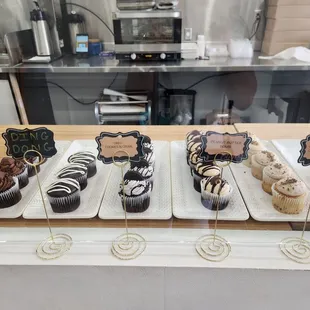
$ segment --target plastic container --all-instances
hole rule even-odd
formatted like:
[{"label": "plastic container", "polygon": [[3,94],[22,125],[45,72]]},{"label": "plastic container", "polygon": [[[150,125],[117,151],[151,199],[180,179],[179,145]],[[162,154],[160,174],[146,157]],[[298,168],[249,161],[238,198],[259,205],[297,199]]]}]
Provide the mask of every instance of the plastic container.
[{"label": "plastic container", "polygon": [[205,56],[205,45],[206,47],[205,36],[203,35],[198,35],[197,43],[198,49],[198,57],[203,59]]}]

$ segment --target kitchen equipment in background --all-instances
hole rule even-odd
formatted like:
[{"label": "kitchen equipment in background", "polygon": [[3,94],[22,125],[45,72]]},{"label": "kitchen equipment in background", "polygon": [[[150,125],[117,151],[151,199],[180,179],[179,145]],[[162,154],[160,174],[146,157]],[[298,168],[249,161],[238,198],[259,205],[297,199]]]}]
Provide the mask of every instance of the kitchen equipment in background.
[{"label": "kitchen equipment in background", "polygon": [[160,124],[181,125],[194,125],[195,121],[195,104],[196,96],[197,92],[193,90],[173,89],[169,89],[164,92],[165,100],[165,112],[159,115]]},{"label": "kitchen equipment in background", "polygon": [[113,22],[115,37],[115,46],[116,58],[122,60],[138,61],[147,60],[155,60],[164,61],[181,59],[182,27],[182,21],[181,12],[177,11],[165,11],[154,10],[145,12],[144,11],[126,12],[115,12],[113,15]]},{"label": "kitchen equipment in background", "polygon": [[192,60],[199,58],[198,57],[198,48],[197,43],[185,43],[183,42],[181,46],[181,55],[182,59],[187,60],[193,59]]},{"label": "kitchen equipment in background", "polygon": [[117,0],[116,3],[118,9],[121,10],[145,10],[154,8],[156,4],[156,1],[154,0]]},{"label": "kitchen equipment in background", "polygon": [[198,35],[197,39],[198,55],[199,59],[204,59],[205,55],[206,46],[205,37],[204,35]]},{"label": "kitchen equipment in background", "polygon": [[30,12],[31,21],[35,44],[36,48],[37,56],[50,56],[53,54],[50,30],[47,21],[47,16],[45,12],[41,9],[37,1],[34,1],[35,6],[36,4],[36,9]]},{"label": "kitchen equipment in background", "polygon": [[144,91],[130,92],[117,92],[105,89],[102,96],[98,101],[95,106],[95,115],[99,125],[107,124],[114,125],[151,125],[151,101],[149,98],[148,92]]},{"label": "kitchen equipment in background", "polygon": [[84,17],[82,15],[78,14],[74,11],[70,11],[72,12],[68,15],[69,27],[69,28],[71,43],[72,53],[76,55],[77,37],[78,34],[82,34],[87,32],[86,29]]},{"label": "kitchen equipment in background", "polygon": [[163,0],[162,0],[157,3],[156,7],[161,10],[166,10],[175,9],[179,2],[178,0],[173,1]]}]

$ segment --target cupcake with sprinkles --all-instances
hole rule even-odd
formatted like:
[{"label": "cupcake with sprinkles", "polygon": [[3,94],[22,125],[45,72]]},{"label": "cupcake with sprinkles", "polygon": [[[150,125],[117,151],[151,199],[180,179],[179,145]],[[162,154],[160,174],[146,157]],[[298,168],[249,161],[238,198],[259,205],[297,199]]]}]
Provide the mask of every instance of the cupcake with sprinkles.
[{"label": "cupcake with sprinkles", "polygon": [[193,171],[194,183],[194,187],[196,191],[200,193],[201,191],[201,185],[200,183],[202,179],[215,176],[219,176],[221,173],[221,168],[212,164],[207,163],[203,162],[198,162],[198,163]]},{"label": "cupcake with sprinkles", "polygon": [[69,157],[68,160],[69,163],[74,163],[81,164],[86,166],[88,170],[87,171],[87,177],[90,178],[96,175],[97,171],[96,162],[96,158],[94,154],[90,152],[86,151],[82,151],[74,154]]},{"label": "cupcake with sprinkles", "polygon": [[61,179],[55,182],[48,187],[47,192],[47,196],[53,211],[56,213],[69,213],[77,210],[80,205],[80,186],[77,180],[66,178],[68,179]]},{"label": "cupcake with sprinkles", "polygon": [[142,175],[143,178],[151,184],[152,189],[153,189],[154,181],[154,170],[152,166],[148,164],[149,163],[145,160],[143,159],[138,162],[132,162],[131,165],[131,170],[138,173]]},{"label": "cupcake with sprinkles", "polygon": [[209,177],[201,180],[201,201],[204,207],[210,210],[214,211],[218,210],[222,210],[226,209],[229,203],[233,193],[233,189],[227,181],[223,179],[219,176],[212,176],[214,177]]},{"label": "cupcake with sprinkles", "polygon": [[56,175],[59,179],[63,179],[68,178],[76,180],[79,184],[82,192],[85,188],[86,188],[88,183],[87,176],[87,167],[81,164],[69,164],[58,172]]},{"label": "cupcake with sprinkles", "polygon": [[[140,213],[144,212],[149,208],[150,204],[151,184],[143,178],[141,174],[130,170],[125,174],[124,179],[124,188],[122,183],[120,187],[119,195],[121,199],[123,207],[125,211],[125,202],[126,204],[126,211],[129,213]],[[125,200],[123,199],[125,194]]]}]

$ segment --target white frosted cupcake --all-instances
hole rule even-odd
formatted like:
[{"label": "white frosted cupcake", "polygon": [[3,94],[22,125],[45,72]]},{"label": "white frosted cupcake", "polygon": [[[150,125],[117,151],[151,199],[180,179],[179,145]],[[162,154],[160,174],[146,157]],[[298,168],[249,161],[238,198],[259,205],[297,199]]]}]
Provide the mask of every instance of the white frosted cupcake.
[{"label": "white frosted cupcake", "polygon": [[251,161],[251,165],[252,175],[256,178],[260,180],[264,179],[263,178],[263,172],[264,168],[274,163],[278,162],[278,158],[277,157],[274,153],[267,151],[262,151],[252,156]]},{"label": "white frosted cupcake", "polygon": [[263,180],[262,187],[265,192],[269,194],[272,194],[272,185],[280,180],[281,180],[291,175],[292,172],[291,172],[290,168],[283,164],[277,162],[270,165],[264,168],[263,173]]},{"label": "white frosted cupcake", "polygon": [[262,143],[260,141],[255,135],[249,134],[249,135],[252,139],[252,141],[249,147],[248,155],[248,159],[244,161],[243,162],[244,165],[250,168],[251,166],[251,160],[252,156],[262,151],[266,150],[266,149]]},{"label": "white frosted cupcake", "polygon": [[279,181],[272,185],[272,202],[275,209],[280,212],[286,214],[300,214],[303,210],[305,206],[308,194],[307,188],[303,182],[294,178],[289,177]]},{"label": "white frosted cupcake", "polygon": [[201,185],[200,183],[202,179],[215,176],[219,176],[221,173],[221,168],[217,166],[203,162],[199,162],[193,171],[194,185],[195,190],[200,193],[201,191]]},{"label": "white frosted cupcake", "polygon": [[209,177],[201,180],[201,201],[204,207],[210,210],[216,211],[217,209],[222,210],[226,209],[228,205],[233,193],[233,189],[226,180],[220,178],[220,176],[212,176],[214,177]]}]

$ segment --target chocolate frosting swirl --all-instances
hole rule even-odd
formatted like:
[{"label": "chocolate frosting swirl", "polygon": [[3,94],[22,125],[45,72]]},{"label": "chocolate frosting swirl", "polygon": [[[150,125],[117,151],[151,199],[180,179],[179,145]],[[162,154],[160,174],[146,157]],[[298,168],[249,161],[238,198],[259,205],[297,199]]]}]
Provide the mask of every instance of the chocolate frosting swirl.
[{"label": "chocolate frosting swirl", "polygon": [[8,157],[2,159],[0,165],[0,170],[3,172],[7,173],[11,176],[16,176],[20,174],[24,171],[25,167],[22,161],[20,160],[16,160],[12,158],[8,158]]},{"label": "chocolate frosting swirl", "polygon": [[14,182],[13,178],[6,173],[0,171],[0,193],[2,193],[8,190],[13,187],[15,183]]}]

